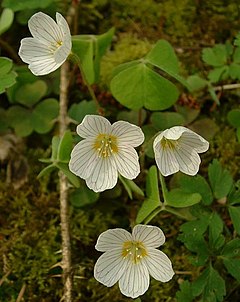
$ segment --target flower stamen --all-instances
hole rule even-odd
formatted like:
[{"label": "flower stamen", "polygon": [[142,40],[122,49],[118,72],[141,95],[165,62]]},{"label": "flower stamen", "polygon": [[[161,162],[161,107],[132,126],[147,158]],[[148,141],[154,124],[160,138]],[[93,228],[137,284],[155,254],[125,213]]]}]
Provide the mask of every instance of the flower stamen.
[{"label": "flower stamen", "polygon": [[117,141],[117,137],[113,136],[114,135],[103,134],[99,134],[96,139],[94,145],[94,149],[98,152],[98,156],[104,158],[106,158],[112,155],[112,153],[117,153],[118,151]]},{"label": "flower stamen", "polygon": [[147,251],[144,244],[142,242],[138,241],[128,241],[123,243],[122,256],[123,258],[127,258],[127,257],[136,264],[144,257],[147,256]]},{"label": "flower stamen", "polygon": [[165,149],[173,149],[171,150],[178,148],[178,140],[166,139],[168,138],[163,137],[160,143],[161,143],[162,148]]}]

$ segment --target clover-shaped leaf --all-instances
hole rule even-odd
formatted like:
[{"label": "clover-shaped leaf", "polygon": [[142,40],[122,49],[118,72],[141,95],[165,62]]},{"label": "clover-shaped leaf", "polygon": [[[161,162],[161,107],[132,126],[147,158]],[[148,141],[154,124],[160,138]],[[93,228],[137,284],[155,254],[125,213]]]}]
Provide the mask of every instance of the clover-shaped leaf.
[{"label": "clover-shaped leaf", "polygon": [[179,94],[178,90],[175,85],[166,79],[156,72],[143,61],[138,61],[138,64],[128,65],[125,69],[120,71],[111,81],[111,90],[115,98],[123,105],[130,109],[137,110],[143,107],[152,110],[162,110],[166,109],[170,107],[175,103],[177,99]]},{"label": "clover-shaped leaf", "polygon": [[12,86],[15,83],[16,73],[12,71],[12,66],[13,66],[12,62],[9,58],[1,57],[0,58],[0,94],[4,92],[5,92],[6,88],[8,88]]},{"label": "clover-shaped leaf", "polygon": [[28,83],[19,87],[19,88],[16,92],[15,97],[15,101],[28,107],[32,107],[35,104],[46,94],[47,90],[47,86],[45,82],[41,80],[38,80],[33,83]]}]

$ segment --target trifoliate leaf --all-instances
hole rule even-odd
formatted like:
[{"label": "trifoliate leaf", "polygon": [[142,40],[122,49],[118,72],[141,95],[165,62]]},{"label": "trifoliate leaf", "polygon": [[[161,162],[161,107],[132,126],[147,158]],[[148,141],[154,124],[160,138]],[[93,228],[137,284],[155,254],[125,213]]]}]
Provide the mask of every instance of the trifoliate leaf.
[{"label": "trifoliate leaf", "polygon": [[211,83],[216,83],[222,80],[224,80],[228,78],[229,74],[229,67],[227,66],[220,66],[222,67],[217,67],[214,69],[210,71],[209,70],[208,79],[209,79]]},{"label": "trifoliate leaf", "polygon": [[42,80],[38,80],[33,83],[25,84],[18,88],[15,95],[15,101],[24,105],[30,108],[35,104],[45,95],[47,91],[47,87],[46,83]]},{"label": "trifoliate leaf", "polygon": [[233,80],[240,79],[240,65],[235,63],[231,63],[229,66],[229,74],[230,76]]},{"label": "trifoliate leaf", "polygon": [[0,94],[4,92],[5,92],[6,88],[8,88],[12,86],[15,82],[16,74],[15,72],[11,71],[13,65],[11,60],[9,59],[4,57],[0,57]]},{"label": "trifoliate leaf", "polygon": [[187,78],[188,86],[189,84],[190,90],[191,92],[200,90],[202,89],[208,85],[208,81],[204,79],[196,74],[194,75],[192,75]]},{"label": "trifoliate leaf", "polygon": [[203,61],[209,65],[216,67],[222,66],[223,65],[227,63],[227,53],[226,46],[222,44],[217,44],[219,45],[216,45],[212,48],[204,48],[202,52],[202,57]]},{"label": "trifoliate leaf", "polygon": [[31,112],[26,109],[19,106],[13,106],[9,108],[7,112],[8,119],[11,127],[13,127],[15,131],[18,136],[23,137],[30,135],[32,133],[33,129],[31,121]]},{"label": "trifoliate leaf", "polygon": [[118,73],[113,78],[111,82],[111,90],[114,97],[123,105],[130,109],[136,110],[140,109],[144,107],[151,110],[163,110],[168,108],[172,106],[177,100],[179,92],[175,85],[154,71],[145,63],[139,61],[138,63],[130,66]]},{"label": "trifoliate leaf", "polygon": [[198,193],[190,193],[183,190],[183,189],[178,188],[170,191],[167,195],[167,205],[173,207],[179,208],[188,207],[198,203],[202,200],[201,195]]},{"label": "trifoliate leaf", "polygon": [[86,114],[96,114],[97,112],[97,107],[95,102],[93,101],[88,101],[84,100],[77,104],[76,103],[72,104],[68,112],[69,117],[71,117],[71,118],[79,123],[81,123]]}]

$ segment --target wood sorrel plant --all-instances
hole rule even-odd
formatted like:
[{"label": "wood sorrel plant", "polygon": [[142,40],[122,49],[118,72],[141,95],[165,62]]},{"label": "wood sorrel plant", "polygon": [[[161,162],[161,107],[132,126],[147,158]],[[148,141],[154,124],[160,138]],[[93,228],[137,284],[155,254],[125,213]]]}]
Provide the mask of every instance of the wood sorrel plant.
[{"label": "wood sorrel plant", "polygon": [[[239,199],[239,184],[234,182],[229,172],[215,159],[208,167],[208,180],[197,174],[201,161],[198,154],[208,150],[209,144],[206,139],[186,127],[194,118],[186,117],[186,112],[161,111],[172,108],[176,103],[180,94],[179,89],[207,88],[215,101],[219,103],[212,84],[221,79],[220,73],[226,70],[209,59],[217,53],[223,54],[223,47],[204,51],[203,60],[216,68],[209,73],[208,80],[195,76],[185,79],[181,76],[178,59],[171,44],[164,40],[159,40],[144,57],[121,65],[115,68],[110,85],[111,93],[119,103],[131,111],[125,111],[127,121],[113,120],[112,125],[105,117],[95,114],[100,113],[104,115],[107,111],[98,101],[92,85],[99,81],[101,60],[111,43],[114,32],[113,28],[101,35],[81,35],[71,36],[69,27],[62,14],[56,13],[56,21],[40,11],[29,19],[29,29],[33,37],[23,39],[19,51],[20,56],[34,75],[43,76],[61,68],[59,100],[48,98],[48,88],[46,82],[30,74],[22,67],[16,68],[16,74],[12,69],[12,62],[7,58],[0,59],[1,94],[7,89],[9,101],[17,103],[8,109],[9,124],[19,136],[27,136],[34,131],[40,134],[49,132],[58,119],[60,133],[52,138],[52,158],[41,160],[49,165],[40,172],[39,178],[55,169],[59,170],[59,180],[62,245],[62,263],[64,290],[63,299],[67,302],[73,301],[72,294],[74,272],[71,263],[71,250],[68,206],[69,198],[68,193],[70,186],[74,196],[74,201],[80,206],[96,202],[103,191],[112,189],[116,186],[125,188],[130,199],[136,198],[138,202],[138,211],[131,220],[132,234],[121,228],[107,230],[100,235],[95,248],[104,253],[96,262],[94,273],[95,278],[109,288],[119,281],[120,292],[129,297],[136,298],[143,295],[148,289],[151,276],[158,281],[167,282],[171,280],[177,268],[174,263],[172,268],[170,251],[167,255],[156,248],[165,243],[165,236],[159,227],[147,225],[162,212],[167,212],[189,221],[181,225],[181,233],[178,238],[192,254],[191,263],[201,268],[197,277],[183,282],[177,294],[178,301],[188,302],[197,299],[204,301],[223,301],[226,294],[225,280],[231,276],[239,283],[240,252]],[[71,77],[69,76],[74,66],[78,67],[83,84],[88,88],[90,101],[74,102],[68,109],[68,93]],[[229,67],[229,74],[233,79],[237,78],[238,51],[236,49],[233,56],[233,66]],[[227,209],[233,225],[231,229],[224,225],[223,209]],[[82,140],[74,145],[74,141],[80,139],[70,131],[70,123],[77,124],[77,132]],[[174,185],[169,186],[164,177],[179,172],[183,172],[174,177]],[[236,111],[229,113],[229,121],[238,128]],[[142,178],[141,185],[135,180],[139,173]],[[151,123],[147,124],[147,115]]]}]

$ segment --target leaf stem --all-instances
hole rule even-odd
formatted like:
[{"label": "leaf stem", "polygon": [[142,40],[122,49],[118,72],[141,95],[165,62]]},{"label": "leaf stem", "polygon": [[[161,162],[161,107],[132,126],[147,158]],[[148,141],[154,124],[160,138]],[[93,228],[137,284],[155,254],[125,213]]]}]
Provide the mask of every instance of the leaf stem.
[{"label": "leaf stem", "polygon": [[74,53],[71,53],[69,57],[70,61],[72,59],[78,66],[84,83],[87,87],[90,95],[95,103],[97,107],[97,109],[100,115],[102,113],[101,106],[99,104],[98,100],[92,87],[88,81],[86,77],[85,73],[83,69],[82,64],[79,57]]},{"label": "leaf stem", "polygon": [[167,204],[167,195],[168,191],[166,185],[165,180],[162,174],[159,172],[161,187],[162,188],[163,200],[164,203]]}]

